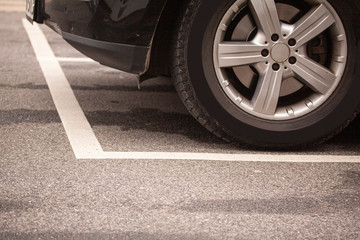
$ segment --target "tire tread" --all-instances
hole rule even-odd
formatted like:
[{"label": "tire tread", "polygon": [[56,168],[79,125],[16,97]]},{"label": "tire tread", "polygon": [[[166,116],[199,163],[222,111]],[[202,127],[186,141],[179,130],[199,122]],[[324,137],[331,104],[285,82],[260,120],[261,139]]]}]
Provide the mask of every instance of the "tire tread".
[{"label": "tire tread", "polygon": [[172,45],[172,49],[170,59],[170,65],[171,73],[176,90],[186,108],[195,119],[210,132],[220,138],[228,142],[232,141],[232,137],[212,118],[209,115],[201,105],[195,94],[190,82],[188,74],[186,70],[186,54],[185,50],[187,41],[186,36],[188,36],[188,27],[191,22],[194,11],[196,11],[199,1],[195,0],[196,1],[185,1],[183,7],[181,16],[180,16],[175,28],[175,34],[173,34]]}]

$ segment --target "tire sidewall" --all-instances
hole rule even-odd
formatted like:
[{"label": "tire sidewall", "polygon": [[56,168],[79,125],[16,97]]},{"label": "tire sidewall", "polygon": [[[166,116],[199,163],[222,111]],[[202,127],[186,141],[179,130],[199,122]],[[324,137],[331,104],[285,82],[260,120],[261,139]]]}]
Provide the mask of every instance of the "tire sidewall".
[{"label": "tire sidewall", "polygon": [[236,1],[232,0],[221,1],[213,0],[200,0],[192,14],[192,21],[189,29],[186,56],[189,77],[195,93],[200,103],[205,109],[225,130],[238,139],[258,145],[293,145],[316,141],[329,135],[335,130],[339,128],[352,116],[359,106],[360,92],[359,70],[360,65],[356,60],[360,53],[357,24],[353,23],[357,10],[352,4],[353,0],[344,2],[337,0],[328,1],[336,10],[343,23],[347,37],[348,49],[348,55],[347,64],[342,79],[337,88],[328,100],[312,112],[302,117],[285,121],[271,121],[257,118],[252,116],[240,109],[229,100],[219,84],[214,70],[212,49],[217,26],[226,10]]}]

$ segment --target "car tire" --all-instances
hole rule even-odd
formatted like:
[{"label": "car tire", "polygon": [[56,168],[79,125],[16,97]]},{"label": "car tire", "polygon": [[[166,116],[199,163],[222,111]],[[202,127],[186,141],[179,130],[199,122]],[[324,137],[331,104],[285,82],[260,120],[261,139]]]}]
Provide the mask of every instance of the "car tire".
[{"label": "car tire", "polygon": [[248,0],[188,0],[185,5],[174,33],[171,63],[172,76],[178,93],[182,101],[191,114],[209,131],[226,140],[235,140],[262,147],[283,148],[319,143],[331,137],[346,127],[359,111],[360,101],[359,60],[360,53],[359,36],[359,17],[360,7],[356,0],[343,1],[339,0],[322,1],[318,0]]}]

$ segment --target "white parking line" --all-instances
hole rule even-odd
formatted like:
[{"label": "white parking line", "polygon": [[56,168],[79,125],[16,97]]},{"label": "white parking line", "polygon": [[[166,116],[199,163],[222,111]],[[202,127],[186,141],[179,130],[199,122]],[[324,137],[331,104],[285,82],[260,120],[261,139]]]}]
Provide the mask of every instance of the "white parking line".
[{"label": "white parking line", "polygon": [[81,108],[76,98],[66,77],[41,30],[37,24],[32,25],[23,18],[23,23],[32,45],[44,75],[54,102],[66,132],[75,155],[79,159],[164,159],[199,160],[230,161],[234,161],[247,162],[251,161],[260,162],[347,162],[360,163],[360,156],[344,156],[322,155],[296,155],[282,154],[278,155],[254,154],[231,154],[209,153],[175,152],[104,152]]},{"label": "white parking line", "polygon": [[54,102],[74,152],[77,158],[87,157],[102,151],[102,149],[93,132],[65,76],[63,71],[53,53],[43,33],[37,24],[32,25],[25,19],[23,19],[23,24],[28,35],[41,68],[45,78]]}]

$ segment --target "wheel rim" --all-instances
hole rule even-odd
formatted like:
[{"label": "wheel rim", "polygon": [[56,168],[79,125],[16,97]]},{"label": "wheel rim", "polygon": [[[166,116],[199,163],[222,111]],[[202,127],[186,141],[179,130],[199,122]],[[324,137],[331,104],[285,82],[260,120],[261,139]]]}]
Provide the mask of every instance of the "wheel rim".
[{"label": "wheel rim", "polygon": [[218,26],[215,36],[213,52],[214,65],[217,78],[225,94],[237,107],[253,116],[269,120],[288,120],[308,114],[318,108],[331,97],[341,80],[345,68],[347,57],[347,44],[345,31],[340,19],[336,12],[328,2],[317,0],[299,1],[283,0],[279,1],[269,0],[237,0],[225,13]]}]

